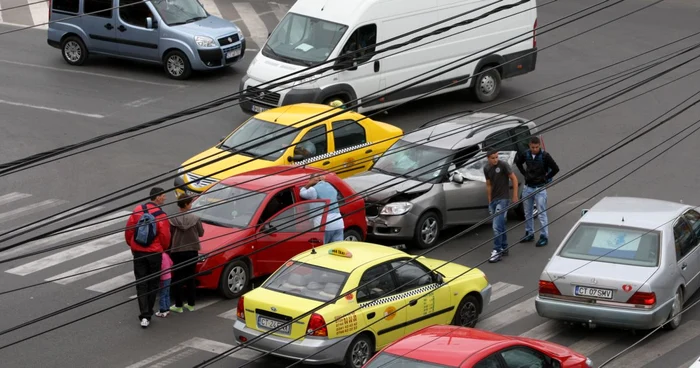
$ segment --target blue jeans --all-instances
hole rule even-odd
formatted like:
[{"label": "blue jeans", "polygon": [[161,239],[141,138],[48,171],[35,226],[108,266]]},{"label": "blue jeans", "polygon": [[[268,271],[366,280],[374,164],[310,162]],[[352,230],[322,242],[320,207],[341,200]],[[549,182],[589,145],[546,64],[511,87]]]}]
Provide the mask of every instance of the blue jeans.
[{"label": "blue jeans", "polygon": [[[533,215],[534,203],[537,203],[538,215],[541,226],[540,232],[542,237],[548,238],[548,220],[546,212],[547,204],[547,193],[545,188],[532,197],[525,199],[524,204],[524,209],[526,220],[526,232],[533,235],[535,234],[534,229],[534,222]],[[538,189],[525,186],[524,185],[522,196],[524,198],[533,193]]]},{"label": "blue jeans", "polygon": [[170,301],[170,289],[171,279],[167,279],[165,280],[161,280],[161,287],[159,299],[159,306],[160,312],[165,312],[169,310],[171,304]]},{"label": "blue jeans", "polygon": [[324,244],[328,244],[332,242],[341,241],[345,240],[344,239],[344,230],[340,229],[342,230],[326,230],[324,236]]},{"label": "blue jeans", "polygon": [[510,203],[510,201],[506,199],[494,199],[489,205],[489,213],[492,215],[496,215],[493,219],[494,243],[493,249],[499,252],[508,248],[506,230],[506,218],[507,212],[506,210]]}]

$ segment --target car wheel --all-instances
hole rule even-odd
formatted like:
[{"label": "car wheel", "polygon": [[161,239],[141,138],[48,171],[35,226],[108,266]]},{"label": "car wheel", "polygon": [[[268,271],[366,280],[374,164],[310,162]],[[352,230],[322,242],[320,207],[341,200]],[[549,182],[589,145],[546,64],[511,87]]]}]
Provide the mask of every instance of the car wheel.
[{"label": "car wheel", "polygon": [[472,328],[476,326],[478,320],[480,307],[479,302],[474,296],[468,295],[463,298],[458,307],[455,313],[452,324],[457,326],[468,327]]},{"label": "car wheel", "polygon": [[679,288],[676,293],[673,301],[671,313],[670,313],[668,322],[664,326],[666,329],[673,330],[679,327],[681,323],[682,318],[683,298],[682,290]]},{"label": "car wheel", "polygon": [[88,55],[88,51],[83,41],[79,37],[75,36],[70,36],[63,40],[61,47],[63,57],[66,62],[71,65],[75,66],[79,66],[84,64],[87,59]]},{"label": "car wheel", "polygon": [[441,226],[440,220],[436,213],[431,211],[422,215],[417,222],[414,237],[414,242],[417,247],[421,249],[427,249],[435,245],[439,237]]},{"label": "car wheel", "polygon": [[363,334],[356,337],[349,346],[346,353],[344,366],[347,368],[361,368],[374,354],[375,347],[371,339],[367,335]]},{"label": "car wheel", "polygon": [[234,260],[227,265],[222,273],[219,288],[224,297],[231,299],[238,298],[246,292],[250,284],[250,271],[248,266],[243,260]]},{"label": "car wheel", "polygon": [[349,229],[344,231],[344,240],[347,241],[362,241],[362,234],[358,231],[354,229]]},{"label": "car wheel", "polygon": [[491,69],[487,66],[482,69],[482,73],[478,76],[473,87],[477,100],[481,102],[489,102],[494,100],[499,95],[501,87],[501,77],[499,72],[495,69]]},{"label": "car wheel", "polygon": [[165,71],[170,78],[178,80],[184,80],[189,78],[192,72],[191,65],[186,55],[182,52],[178,50],[174,50],[167,53],[164,58],[163,62]]}]

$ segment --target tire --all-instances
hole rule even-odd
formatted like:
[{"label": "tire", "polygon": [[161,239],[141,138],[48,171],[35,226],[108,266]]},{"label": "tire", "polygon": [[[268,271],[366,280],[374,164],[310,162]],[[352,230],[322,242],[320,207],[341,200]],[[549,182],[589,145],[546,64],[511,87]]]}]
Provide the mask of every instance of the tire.
[{"label": "tire", "polygon": [[495,69],[489,69],[488,65],[479,72],[483,72],[477,78],[474,84],[473,90],[477,100],[483,103],[493,101],[499,95],[501,87],[501,77],[499,72]]},{"label": "tire", "polygon": [[371,339],[365,334],[360,334],[351,343],[346,352],[343,366],[346,368],[361,368],[374,354],[375,346]]},{"label": "tire", "polygon": [[345,230],[344,235],[344,240],[347,241],[361,241],[363,240],[361,232],[355,229],[350,228],[352,229],[349,229]]},{"label": "tire", "polygon": [[[221,275],[219,286],[219,290],[223,296],[229,299],[234,299],[239,297],[247,291],[250,285],[250,271],[247,263],[239,259],[230,262],[224,269]],[[231,283],[229,283],[229,279],[231,279]]]},{"label": "tire", "polygon": [[182,52],[178,50],[172,50],[166,54],[163,60],[164,69],[166,73],[171,79],[180,80],[184,80],[188,79],[191,75],[192,71],[190,62],[186,55]]},{"label": "tire", "polygon": [[473,296],[467,294],[461,301],[457,309],[453,318],[452,324],[456,326],[467,327],[474,328],[478,322],[479,312],[481,308],[479,301]]},{"label": "tire", "polygon": [[[683,305],[683,291],[679,288],[676,293],[674,299],[671,312],[670,312],[668,320],[669,322],[664,325],[664,329],[665,328],[669,330],[674,330],[680,326],[682,319],[682,314],[677,314],[682,311]],[[674,314],[677,317],[673,318]]]},{"label": "tire", "polygon": [[64,59],[69,65],[76,66],[80,66],[84,64],[88,57],[88,52],[87,48],[84,43],[79,37],[75,36],[69,36],[62,41],[61,47],[62,55]]},{"label": "tire", "polygon": [[[419,219],[416,224],[413,241],[416,246],[421,249],[428,249],[435,245],[439,237],[441,228],[441,222],[439,217],[434,211],[430,211],[423,214]],[[427,234],[429,230],[431,234]]]}]

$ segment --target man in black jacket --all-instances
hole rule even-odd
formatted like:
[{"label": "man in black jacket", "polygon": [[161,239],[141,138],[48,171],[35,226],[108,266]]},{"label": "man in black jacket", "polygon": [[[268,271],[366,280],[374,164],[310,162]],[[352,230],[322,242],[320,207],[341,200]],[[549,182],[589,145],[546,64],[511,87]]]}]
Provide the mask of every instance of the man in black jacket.
[{"label": "man in black jacket", "polygon": [[[541,224],[540,235],[540,239],[535,246],[544,246],[548,244],[548,222],[546,210],[547,202],[547,190],[542,188],[558,173],[560,169],[550,154],[541,149],[541,143],[539,137],[531,137],[529,144],[529,150],[518,154],[514,162],[525,179],[522,196],[524,200],[524,205],[526,221],[526,234],[522,241],[527,242],[533,241],[535,234],[534,230],[533,209],[534,203],[537,203],[538,215]],[[533,196],[528,198],[532,193],[541,190]]]}]

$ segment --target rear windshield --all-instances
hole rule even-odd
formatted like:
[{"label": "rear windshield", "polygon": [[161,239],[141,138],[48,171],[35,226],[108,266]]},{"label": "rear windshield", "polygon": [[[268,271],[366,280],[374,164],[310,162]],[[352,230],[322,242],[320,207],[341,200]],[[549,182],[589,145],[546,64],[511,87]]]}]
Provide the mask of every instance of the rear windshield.
[{"label": "rear windshield", "polygon": [[432,363],[423,361],[406,358],[399,355],[389,354],[385,352],[382,352],[372,361],[363,368],[426,368],[438,368],[449,367],[449,366]]},{"label": "rear windshield", "polygon": [[338,296],[349,275],[348,273],[341,272],[326,268],[298,262],[288,261],[282,268],[282,269],[269,278],[262,286],[264,288],[284,293],[326,302],[331,300]]},{"label": "rear windshield", "polygon": [[559,256],[569,258],[638,266],[651,267],[659,266],[659,247],[660,237],[658,232],[645,230],[588,224],[581,224],[573,233],[561,250]]}]

